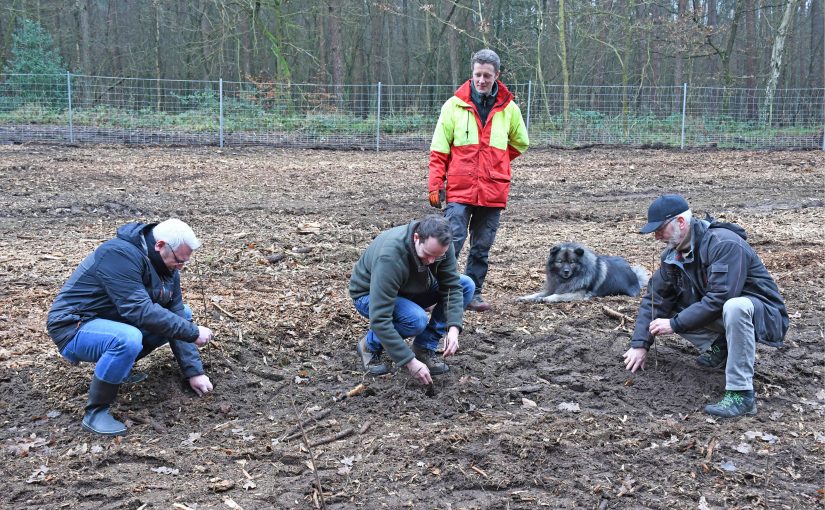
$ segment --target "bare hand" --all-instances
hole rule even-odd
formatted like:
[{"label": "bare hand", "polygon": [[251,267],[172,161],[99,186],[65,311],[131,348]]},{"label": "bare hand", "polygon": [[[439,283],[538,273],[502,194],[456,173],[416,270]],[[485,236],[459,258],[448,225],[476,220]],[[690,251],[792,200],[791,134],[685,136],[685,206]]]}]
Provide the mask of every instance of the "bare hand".
[{"label": "bare hand", "polygon": [[428,367],[423,363],[415,358],[414,358],[405,365],[411,376],[419,382],[424,385],[432,384],[432,378]]},{"label": "bare hand", "polygon": [[199,332],[199,336],[194,343],[199,347],[202,347],[209,343],[213,339],[214,335],[211,329],[203,326],[198,326]]},{"label": "bare hand", "polygon": [[625,352],[623,356],[626,369],[634,373],[640,368],[644,371],[648,351],[644,348],[630,348]]},{"label": "bare hand", "polygon": [[669,319],[660,318],[652,321],[649,326],[649,331],[652,335],[656,336],[664,334],[672,334],[673,330]]},{"label": "bare hand", "polygon": [[445,340],[445,347],[443,355],[446,358],[452,356],[458,350],[459,344],[458,337],[459,331],[457,327],[451,326],[449,330]]},{"label": "bare hand", "polygon": [[189,378],[189,383],[191,388],[195,391],[198,396],[202,396],[209,392],[213,390],[213,386],[209,378],[204,374],[200,375]]}]

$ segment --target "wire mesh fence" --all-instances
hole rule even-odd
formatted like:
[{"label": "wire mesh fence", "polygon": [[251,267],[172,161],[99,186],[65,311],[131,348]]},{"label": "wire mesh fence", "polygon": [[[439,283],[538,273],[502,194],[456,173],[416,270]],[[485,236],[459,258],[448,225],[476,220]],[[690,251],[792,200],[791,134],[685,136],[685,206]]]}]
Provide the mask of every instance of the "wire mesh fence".
[{"label": "wire mesh fence", "polygon": [[[453,85],[342,85],[146,79],[73,75],[0,74],[0,143],[96,143],[310,147],[346,149],[427,149],[442,103],[454,93]],[[825,149],[825,88],[777,90],[769,102],[765,90],[702,87],[570,86],[566,95],[563,87],[529,82],[510,85],[527,123],[532,147],[574,148],[601,144],[684,148]]]}]

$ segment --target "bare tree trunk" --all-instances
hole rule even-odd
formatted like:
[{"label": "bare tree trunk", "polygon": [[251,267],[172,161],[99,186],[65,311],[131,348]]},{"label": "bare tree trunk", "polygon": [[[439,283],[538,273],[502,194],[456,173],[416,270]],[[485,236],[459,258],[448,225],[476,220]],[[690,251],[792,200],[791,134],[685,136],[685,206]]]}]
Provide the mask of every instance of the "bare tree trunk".
[{"label": "bare tree trunk", "polygon": [[343,59],[344,53],[343,43],[340,22],[340,5],[338,0],[327,0],[327,10],[328,14],[327,19],[329,29],[330,41],[329,51],[332,70],[332,82],[335,88],[335,98],[336,104],[339,108],[343,106],[343,96],[342,91],[344,76],[344,63]]},{"label": "bare tree trunk", "polygon": [[109,58],[111,72],[113,76],[122,76],[124,73],[122,66],[122,50],[120,46],[120,37],[118,27],[117,10],[118,0],[109,0],[107,8],[107,51]]},{"label": "bare tree trunk", "polygon": [[770,64],[770,73],[766,89],[766,94],[764,108],[768,126],[772,122],[774,98],[776,87],[779,79],[784,51],[784,45],[788,30],[795,11],[797,0],[789,0],[787,4],[779,27],[777,30],[773,45]]},{"label": "bare tree trunk", "polygon": [[251,75],[251,32],[254,21],[252,9],[248,5],[244,5],[240,14],[240,24],[239,28],[240,32],[239,36],[240,42],[240,64],[241,72],[240,81],[248,80]]},{"label": "bare tree trunk", "polygon": [[733,55],[734,44],[737,36],[739,21],[744,10],[749,9],[753,7],[749,1],[737,0],[734,6],[734,16],[732,20],[725,49],[721,53],[722,72],[723,82],[726,90],[725,95],[725,102],[723,106],[726,108],[728,99],[729,89],[732,85],[733,78],[730,69],[731,56]]},{"label": "bare tree trunk", "polygon": [[208,8],[208,0],[202,0],[200,3],[200,26],[199,28],[201,56],[203,65],[202,75],[202,79],[207,82],[210,78],[210,67],[209,63],[210,59],[209,50],[209,37],[211,26],[209,18],[207,14]]},{"label": "bare tree trunk", "polygon": [[161,57],[160,34],[160,27],[161,13],[160,0],[154,0],[154,42],[155,46],[154,59],[154,63],[156,79],[156,107],[157,111],[160,111],[162,102],[162,89],[160,81],[162,77],[161,70]]},{"label": "bare tree trunk", "polygon": [[624,43],[622,63],[622,94],[623,116],[623,132],[625,137],[629,136],[629,125],[628,121],[629,111],[629,106],[628,91],[630,67],[630,59],[632,52],[632,42],[634,34],[632,28],[633,13],[635,9],[635,0],[627,0],[624,19]]},{"label": "bare tree trunk", "polygon": [[558,22],[559,44],[559,57],[561,65],[563,84],[563,117],[566,131],[569,119],[570,97],[569,68],[567,58],[566,29],[565,4],[565,0],[559,0],[559,17]]},{"label": "bare tree trunk", "polygon": [[810,39],[809,52],[808,81],[807,86],[813,88],[819,84],[825,83],[825,49],[822,44],[825,43],[825,23],[823,19],[823,2],[815,0],[811,4],[810,17]]},{"label": "bare tree trunk", "polygon": [[385,75],[382,64],[382,42],[383,22],[384,16],[381,14],[380,9],[370,9],[366,14],[368,15],[370,32],[369,51],[369,70],[366,77],[366,82],[373,83],[380,81],[385,81]]},{"label": "bare tree trunk", "polygon": [[717,19],[718,15],[717,8],[717,0],[707,0],[707,27],[712,28],[717,25]]},{"label": "bare tree trunk", "polygon": [[744,13],[745,41],[743,55],[744,86],[749,89],[746,107],[746,115],[748,120],[755,120],[758,116],[758,106],[756,96],[756,90],[757,86],[756,77],[757,52],[756,25],[756,10],[753,8],[747,8]]},{"label": "bare tree trunk", "polygon": [[402,0],[402,11],[403,19],[401,28],[402,30],[402,78],[404,85],[409,84],[410,80],[410,64],[411,66],[410,51],[409,24],[411,19],[408,3],[408,0]]},{"label": "bare tree trunk", "polygon": [[[684,59],[685,47],[679,47],[676,54],[674,70],[674,85],[681,86],[684,82]],[[677,22],[682,23],[685,17],[687,2],[687,0],[679,0],[677,10]]]},{"label": "bare tree trunk", "polygon": [[[462,74],[463,69],[459,53],[459,42],[457,29],[450,27],[447,33],[448,48],[450,65],[450,77],[453,88],[457,88],[459,84],[463,82],[463,77],[466,76],[466,71]],[[457,17],[453,24],[457,26],[459,21]]]},{"label": "bare tree trunk", "polygon": [[76,0],[75,7],[77,11],[78,31],[78,40],[80,71],[86,74],[95,74],[92,68],[90,32],[89,13],[89,9],[88,0]]},{"label": "bare tree trunk", "polygon": [[321,82],[326,83],[330,80],[330,75],[327,70],[328,68],[328,62],[327,39],[326,34],[325,13],[319,10],[316,14],[317,18],[318,48],[319,62],[320,64],[317,72]]}]

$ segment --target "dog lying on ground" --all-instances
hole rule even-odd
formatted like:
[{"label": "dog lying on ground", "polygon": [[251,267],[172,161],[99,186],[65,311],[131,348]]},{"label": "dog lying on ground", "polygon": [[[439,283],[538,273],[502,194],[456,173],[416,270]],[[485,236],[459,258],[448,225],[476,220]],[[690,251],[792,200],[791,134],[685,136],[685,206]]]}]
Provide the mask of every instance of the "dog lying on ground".
[{"label": "dog lying on ground", "polygon": [[646,286],[649,276],[647,272],[642,266],[631,266],[624,258],[616,256],[600,256],[585,246],[577,243],[563,243],[553,247],[550,251],[546,263],[546,281],[542,290],[536,293],[520,297],[517,301],[534,302],[561,302],[581,300],[610,295],[619,295],[638,296],[642,287]]}]

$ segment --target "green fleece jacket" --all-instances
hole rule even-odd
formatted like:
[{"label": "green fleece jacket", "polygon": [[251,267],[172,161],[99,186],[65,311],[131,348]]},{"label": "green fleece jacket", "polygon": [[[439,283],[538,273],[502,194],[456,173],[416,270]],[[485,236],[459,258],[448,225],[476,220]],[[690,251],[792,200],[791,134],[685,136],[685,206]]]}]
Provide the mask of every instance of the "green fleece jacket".
[{"label": "green fleece jacket", "polygon": [[415,252],[413,234],[418,222],[392,228],[378,235],[354,265],[349,285],[349,293],[353,300],[369,294],[369,325],[397,366],[403,366],[413,358],[414,354],[393,326],[393,314],[396,298],[401,297],[412,299],[428,292],[434,280],[438,282],[439,300],[445,304],[446,329],[453,326],[463,329],[463,298],[454,250],[452,243],[443,258],[427,266],[422,263]]}]

